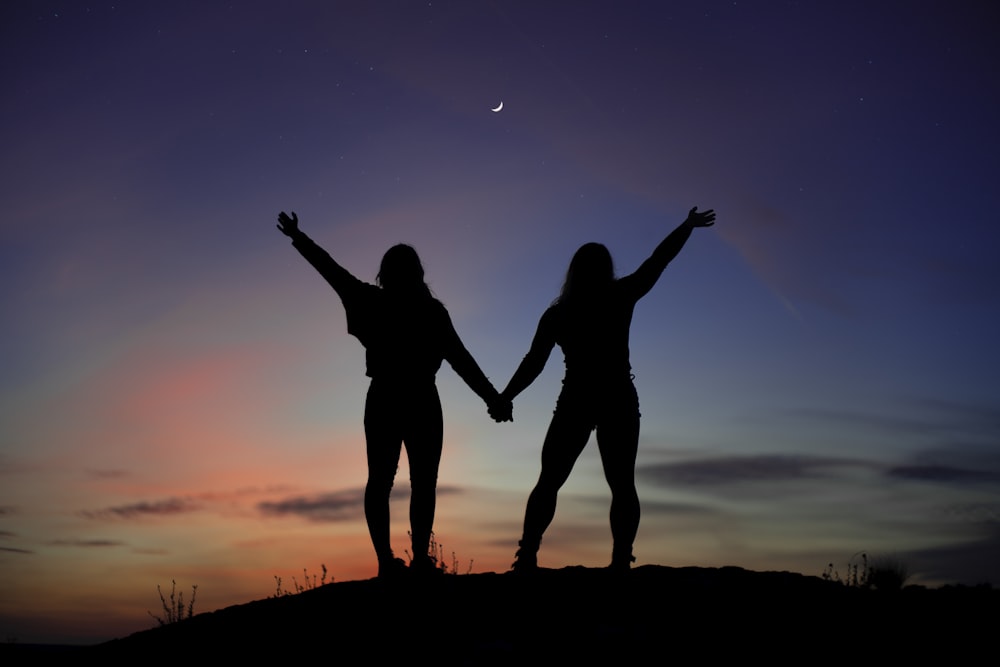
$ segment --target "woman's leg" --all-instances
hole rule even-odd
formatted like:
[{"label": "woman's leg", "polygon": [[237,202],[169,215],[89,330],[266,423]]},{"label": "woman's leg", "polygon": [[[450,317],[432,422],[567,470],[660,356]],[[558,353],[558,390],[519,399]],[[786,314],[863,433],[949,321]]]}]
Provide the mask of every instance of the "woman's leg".
[{"label": "woman's leg", "polygon": [[381,566],[386,567],[393,561],[389,529],[389,500],[400,455],[402,440],[398,417],[394,412],[391,397],[373,383],[369,388],[364,417],[368,466],[368,478],[365,490],[364,505],[367,524],[372,542]]},{"label": "woman's leg", "polygon": [[614,546],[612,560],[612,567],[627,569],[632,561],[632,548],[640,520],[640,505],[635,484],[635,464],[637,453],[640,417],[635,389],[630,385],[623,389],[597,429],[597,437],[604,473],[612,493],[610,520]]},{"label": "woman's leg", "polygon": [[533,565],[535,553],[539,547],[542,536],[554,517],[559,489],[566,481],[576,461],[589,439],[591,426],[584,415],[573,409],[561,398],[546,435],[542,450],[542,467],[539,479],[529,497],[526,509],[523,531],[518,558],[526,560],[529,566]]},{"label": "woman's leg", "polygon": [[409,464],[411,485],[410,518],[413,557],[415,561],[427,558],[436,507],[436,486],[443,442],[443,419],[440,401],[436,387],[432,386],[411,397],[409,406],[412,410],[408,416],[404,440]]}]

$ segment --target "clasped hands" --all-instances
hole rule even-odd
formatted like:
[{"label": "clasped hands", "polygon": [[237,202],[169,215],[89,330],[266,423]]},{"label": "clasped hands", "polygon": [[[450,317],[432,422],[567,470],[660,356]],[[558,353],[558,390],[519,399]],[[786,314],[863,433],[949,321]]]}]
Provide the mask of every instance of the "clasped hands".
[{"label": "clasped hands", "polygon": [[502,396],[501,394],[497,394],[497,396],[488,403],[488,412],[490,417],[498,423],[509,421],[513,422],[513,405],[511,400]]}]

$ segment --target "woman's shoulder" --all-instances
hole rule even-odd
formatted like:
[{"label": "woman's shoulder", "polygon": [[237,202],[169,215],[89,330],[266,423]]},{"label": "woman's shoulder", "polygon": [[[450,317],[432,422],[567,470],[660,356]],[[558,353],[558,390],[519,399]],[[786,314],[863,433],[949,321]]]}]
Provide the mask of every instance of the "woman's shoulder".
[{"label": "woman's shoulder", "polygon": [[422,299],[422,305],[430,311],[445,315],[449,315],[447,308],[441,301],[432,295],[428,295]]},{"label": "woman's shoulder", "polygon": [[548,331],[553,333],[561,328],[560,325],[565,321],[568,311],[567,304],[557,301],[549,306],[543,313],[539,321],[538,329],[541,331]]}]

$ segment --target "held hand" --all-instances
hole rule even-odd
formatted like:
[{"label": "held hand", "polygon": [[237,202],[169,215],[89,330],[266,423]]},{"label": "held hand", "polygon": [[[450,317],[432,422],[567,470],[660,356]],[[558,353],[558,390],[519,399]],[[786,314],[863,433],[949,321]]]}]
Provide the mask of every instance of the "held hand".
[{"label": "held hand", "polygon": [[714,225],[715,219],[715,215],[714,210],[710,209],[703,212],[698,212],[697,207],[693,207],[689,212],[687,218],[683,223],[692,228],[699,227],[708,227]]},{"label": "held hand", "polygon": [[498,423],[509,421],[513,422],[513,405],[511,400],[498,396],[488,406],[488,412],[491,418]]},{"label": "held hand", "polygon": [[290,218],[283,210],[278,217],[278,229],[287,236],[294,236],[298,231],[298,218],[294,211],[292,212]]}]

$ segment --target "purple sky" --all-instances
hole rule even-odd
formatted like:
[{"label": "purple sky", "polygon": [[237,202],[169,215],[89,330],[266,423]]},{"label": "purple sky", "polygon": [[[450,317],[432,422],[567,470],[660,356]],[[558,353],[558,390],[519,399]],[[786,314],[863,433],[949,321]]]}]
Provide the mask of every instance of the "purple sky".
[{"label": "purple sky", "polygon": [[[4,344],[0,357],[0,634],[23,641],[97,641],[148,627],[158,584],[199,585],[197,612],[268,596],[275,582],[326,566],[337,580],[370,577],[376,569],[359,502],[365,471],[361,417],[365,386],[363,349],[346,331],[340,301],[273,226],[279,210],[295,210],[305,231],[357,276],[372,282],[383,250],[404,241],[419,250],[431,285],[486,373],[502,388],[526,351],[538,318],[557,293],[572,251],[588,240],[608,244],[621,274],[630,273],[695,205],[717,210],[717,226],[697,231],[653,291],[638,304],[632,330],[632,360],[644,418],[637,473],[644,515],[635,550],[639,563],[784,569],[819,575],[831,560],[842,572],[855,553],[895,555],[924,583],[1000,581],[1000,297],[998,161],[998,9],[989,3],[909,2],[20,2],[0,8],[2,72],[0,276]],[[477,572],[508,569],[562,375],[560,353],[516,403],[514,424],[496,425],[448,366],[438,374],[447,426],[436,533],[445,550]],[[564,490],[539,558],[543,567],[609,562],[608,497],[595,447],[589,447]],[[393,546],[405,549],[406,463],[398,475]]]}]

